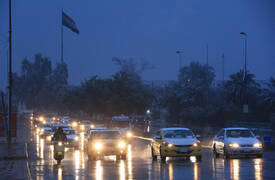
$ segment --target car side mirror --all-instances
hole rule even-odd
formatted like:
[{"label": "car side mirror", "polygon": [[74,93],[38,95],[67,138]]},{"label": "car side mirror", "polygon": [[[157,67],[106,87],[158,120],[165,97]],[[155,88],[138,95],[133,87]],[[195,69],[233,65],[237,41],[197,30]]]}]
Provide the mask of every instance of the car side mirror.
[{"label": "car side mirror", "polygon": [[158,139],[162,139],[161,136],[156,136],[153,138]]},{"label": "car side mirror", "polygon": [[224,137],[223,136],[219,136],[218,138],[217,136],[217,139],[222,140],[224,140]]}]

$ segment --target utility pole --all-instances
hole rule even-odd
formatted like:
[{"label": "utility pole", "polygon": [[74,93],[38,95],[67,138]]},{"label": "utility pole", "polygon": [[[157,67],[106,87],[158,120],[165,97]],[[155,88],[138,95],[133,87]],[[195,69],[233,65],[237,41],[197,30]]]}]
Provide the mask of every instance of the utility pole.
[{"label": "utility pole", "polygon": [[11,4],[11,0],[9,0],[9,96],[8,101],[9,99],[8,114],[8,121],[9,119],[8,128],[8,144],[11,144],[11,136],[12,114],[12,17],[11,8],[12,10]]},{"label": "utility pole", "polygon": [[222,54],[222,83],[224,87],[224,76],[225,72],[223,71],[225,71],[224,66],[224,54]]},{"label": "utility pole", "polygon": [[244,49],[245,53],[244,51],[244,75],[243,79],[244,85],[244,96],[243,111],[244,113],[248,113],[248,103],[247,88],[247,83],[246,85],[247,77],[247,34],[244,32],[239,33],[245,37],[244,47],[245,45]]},{"label": "utility pole", "polygon": [[209,96],[208,98],[209,94],[209,88],[208,79],[209,79],[208,75],[209,71],[208,64],[208,42],[206,45],[206,69],[207,67],[206,76],[207,89],[206,94],[207,92],[206,97],[206,106],[208,106],[208,100]]},{"label": "utility pole", "polygon": [[63,56],[63,21],[62,23],[63,19],[63,8],[62,10],[61,19],[62,17],[61,22],[61,63],[63,64],[64,61]]}]

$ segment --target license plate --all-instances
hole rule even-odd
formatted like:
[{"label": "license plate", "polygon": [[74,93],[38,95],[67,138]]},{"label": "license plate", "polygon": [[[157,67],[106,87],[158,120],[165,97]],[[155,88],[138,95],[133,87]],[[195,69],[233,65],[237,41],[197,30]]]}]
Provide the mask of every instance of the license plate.
[{"label": "license plate", "polygon": [[188,148],[179,148],[179,152],[188,152]]},{"label": "license plate", "polygon": [[252,150],[246,149],[244,149],[243,152],[252,152]]},{"label": "license plate", "polygon": [[58,152],[58,155],[62,155],[62,152]]}]

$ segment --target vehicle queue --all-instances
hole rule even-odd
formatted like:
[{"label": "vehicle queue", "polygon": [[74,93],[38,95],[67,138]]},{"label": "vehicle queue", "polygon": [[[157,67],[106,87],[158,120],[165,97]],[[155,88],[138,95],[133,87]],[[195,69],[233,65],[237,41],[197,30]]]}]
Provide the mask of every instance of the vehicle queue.
[{"label": "vehicle queue", "polygon": [[[68,148],[73,148],[77,151],[80,147],[80,139],[83,138],[83,149],[86,153],[89,160],[96,160],[103,156],[115,155],[117,159],[126,159],[126,147],[132,142],[128,139],[132,138],[133,134],[129,129],[125,133],[125,127],[123,127],[123,131],[119,131],[119,128],[112,129],[100,126],[98,127],[90,121],[80,122],[72,121],[66,116],[66,121],[62,121],[62,118],[47,118],[39,117],[35,125],[35,133],[42,138],[46,138],[51,144],[55,132],[58,128],[62,128],[68,140],[62,144],[58,141],[58,145],[63,145]],[[151,150],[152,160],[157,160],[158,155],[162,161],[166,161],[166,157],[184,157],[188,158],[192,156],[196,157],[197,162],[198,161],[202,160],[202,147],[199,135],[195,135],[190,129],[181,127],[173,127],[169,128],[162,128],[156,132],[155,136],[151,140]],[[212,141],[212,148],[214,156],[218,158],[219,157],[229,158],[233,156],[251,156],[262,157],[263,153],[263,145],[259,137],[254,134],[249,128],[223,128],[215,135]],[[60,119],[59,123],[56,119]],[[56,161],[60,163],[60,159]]]}]

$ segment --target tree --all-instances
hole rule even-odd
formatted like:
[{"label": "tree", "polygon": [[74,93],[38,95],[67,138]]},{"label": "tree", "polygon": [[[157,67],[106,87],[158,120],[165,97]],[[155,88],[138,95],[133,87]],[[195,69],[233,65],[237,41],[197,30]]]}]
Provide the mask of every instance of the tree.
[{"label": "tree", "polygon": [[228,103],[232,103],[236,105],[242,105],[249,99],[251,105],[251,101],[252,103],[254,98],[255,100],[255,95],[259,95],[260,91],[259,87],[260,87],[258,83],[256,83],[255,79],[255,75],[247,72],[246,77],[243,70],[240,70],[240,71],[234,74],[230,75],[230,79],[225,83],[225,87],[227,96],[227,101]]},{"label": "tree", "polygon": [[268,83],[266,83],[267,86],[268,87],[263,89],[263,94],[265,103],[269,106],[269,109],[273,112],[275,112],[275,79],[272,77],[271,76]]}]

